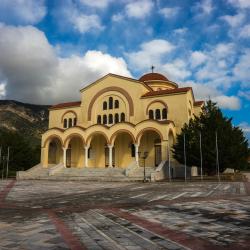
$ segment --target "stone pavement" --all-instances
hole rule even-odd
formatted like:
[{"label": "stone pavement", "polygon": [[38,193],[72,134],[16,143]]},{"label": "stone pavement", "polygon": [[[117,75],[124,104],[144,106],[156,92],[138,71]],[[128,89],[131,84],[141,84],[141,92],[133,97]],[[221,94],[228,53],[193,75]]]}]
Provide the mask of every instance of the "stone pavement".
[{"label": "stone pavement", "polygon": [[179,182],[167,183],[162,182],[154,183],[85,182],[79,181],[14,181],[0,181],[0,249],[120,249],[236,249],[250,249],[250,183],[228,182],[214,183],[210,182],[198,183],[183,183]]}]

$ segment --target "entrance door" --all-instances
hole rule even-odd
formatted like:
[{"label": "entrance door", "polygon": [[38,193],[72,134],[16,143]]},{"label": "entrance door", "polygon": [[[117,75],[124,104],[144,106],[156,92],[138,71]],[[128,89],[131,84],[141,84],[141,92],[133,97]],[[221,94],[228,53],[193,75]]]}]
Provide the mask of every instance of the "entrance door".
[{"label": "entrance door", "polygon": [[69,147],[66,151],[66,167],[70,168],[71,166],[71,147]]},{"label": "entrance door", "polygon": [[162,155],[161,152],[161,145],[155,145],[155,167],[156,167],[160,164],[162,160],[161,155]]}]

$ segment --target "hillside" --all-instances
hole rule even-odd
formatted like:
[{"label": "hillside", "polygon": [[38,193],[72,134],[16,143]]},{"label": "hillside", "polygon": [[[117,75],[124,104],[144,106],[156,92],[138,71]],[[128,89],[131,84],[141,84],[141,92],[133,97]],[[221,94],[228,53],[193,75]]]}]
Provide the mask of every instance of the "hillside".
[{"label": "hillside", "polygon": [[41,134],[48,129],[48,111],[49,105],[42,105],[28,104],[16,101],[10,100],[0,100],[0,130],[7,130],[20,133],[30,141],[31,145],[35,145],[40,144]]}]

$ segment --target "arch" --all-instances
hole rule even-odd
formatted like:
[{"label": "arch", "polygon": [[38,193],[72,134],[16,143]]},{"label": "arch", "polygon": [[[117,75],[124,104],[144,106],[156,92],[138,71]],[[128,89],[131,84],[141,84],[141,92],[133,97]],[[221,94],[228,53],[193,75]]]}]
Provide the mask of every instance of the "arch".
[{"label": "arch", "polygon": [[48,142],[50,143],[54,138],[58,139],[63,147],[63,142],[62,138],[58,135],[50,135],[44,142],[42,147],[46,147]]},{"label": "arch", "polygon": [[69,143],[72,138],[77,137],[81,139],[83,143],[84,146],[85,144],[85,140],[84,138],[81,134],[77,133],[71,133],[73,134],[69,134],[64,140],[63,147],[67,148]]},{"label": "arch", "polygon": [[161,120],[161,113],[160,109],[156,109],[155,112],[155,119],[157,120]]},{"label": "arch", "polygon": [[72,113],[76,116],[74,117],[77,117],[77,113],[76,112],[72,110],[69,110],[67,111],[62,115],[61,122],[63,122],[63,120],[66,114],[71,113]]},{"label": "arch", "polygon": [[125,117],[125,113],[121,113],[120,118],[120,122],[125,122],[126,118]]},{"label": "arch", "polygon": [[116,109],[120,108],[119,107],[119,100],[115,100],[114,107]]},{"label": "arch", "polygon": [[77,124],[77,120],[76,116],[73,120],[73,126],[76,126]]},{"label": "arch", "polygon": [[68,119],[64,118],[63,123],[63,128],[67,128],[68,124],[67,120]]},{"label": "arch", "polygon": [[149,114],[148,112],[149,116],[150,117],[148,118],[153,120],[154,118],[154,114],[153,110],[149,110]]},{"label": "arch", "polygon": [[86,141],[86,145],[88,145],[89,146],[91,141],[93,137],[93,136],[98,135],[103,135],[106,140],[107,144],[110,144],[110,141],[108,137],[104,132],[100,131],[95,131],[93,132],[87,137]]},{"label": "arch", "polygon": [[161,132],[157,129],[153,127],[149,127],[142,129],[138,134],[136,137],[136,143],[139,144],[140,142],[140,140],[144,132],[145,133],[147,131],[155,131],[160,137],[162,142],[163,140],[163,136]]},{"label": "arch", "polygon": [[103,110],[107,110],[107,102],[105,100],[103,103]]},{"label": "arch", "polygon": [[162,110],[162,119],[167,119],[167,110],[168,109],[164,108]]},{"label": "arch", "polygon": [[113,124],[113,115],[111,114],[109,114],[108,118],[108,122],[109,124]]},{"label": "arch", "polygon": [[122,88],[113,86],[114,87],[108,87],[103,89],[96,94],[92,99],[89,105],[88,110],[88,121],[92,120],[91,119],[92,109],[95,102],[98,97],[107,92],[112,91],[116,91],[120,93],[125,97],[128,102],[129,106],[129,115],[132,116],[134,115],[134,108],[133,101],[131,97],[128,92],[123,89]]},{"label": "arch", "polygon": [[113,97],[109,97],[109,109],[113,109]]},{"label": "arch", "polygon": [[119,114],[117,113],[115,114],[115,118],[114,123],[116,123],[114,124],[119,123]]},{"label": "arch", "polygon": [[98,115],[97,118],[97,124],[101,124],[101,115]]},{"label": "arch", "polygon": [[133,141],[134,144],[136,141],[134,136],[131,131],[124,129],[119,129],[121,130],[117,130],[114,134],[113,133],[110,139],[110,144],[113,145],[116,138],[118,134],[122,133],[126,133],[130,135]]},{"label": "arch", "polygon": [[164,101],[160,100],[156,99],[158,100],[155,100],[149,103],[146,109],[146,115],[148,115],[149,109],[149,108],[153,103],[157,103],[158,102],[164,105],[167,110],[168,110],[168,106],[167,105]]},{"label": "arch", "polygon": [[107,123],[107,115],[103,115],[103,124],[106,125]]},{"label": "arch", "polygon": [[73,118],[69,118],[68,121],[68,127],[71,128],[73,126],[72,119]]}]

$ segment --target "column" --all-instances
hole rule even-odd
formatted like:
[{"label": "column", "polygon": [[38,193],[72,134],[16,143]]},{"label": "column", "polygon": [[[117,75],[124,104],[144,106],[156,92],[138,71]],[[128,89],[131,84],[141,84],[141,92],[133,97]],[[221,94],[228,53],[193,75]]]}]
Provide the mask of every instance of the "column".
[{"label": "column", "polygon": [[89,146],[85,146],[84,149],[85,147],[85,159],[84,157],[85,161],[85,167],[88,167],[88,152]]},{"label": "column", "polygon": [[109,168],[112,168],[113,167],[112,162],[112,157],[113,159],[112,154],[113,145],[108,145],[109,151]]},{"label": "column", "polygon": [[168,141],[166,140],[162,140],[161,143],[162,158],[162,161],[164,161],[168,160]]},{"label": "column", "polygon": [[139,149],[139,144],[134,144],[135,148],[135,156],[136,164],[139,168],[139,153],[138,155]]},{"label": "column", "polygon": [[66,167],[66,154],[67,148],[63,148],[63,166]]}]

